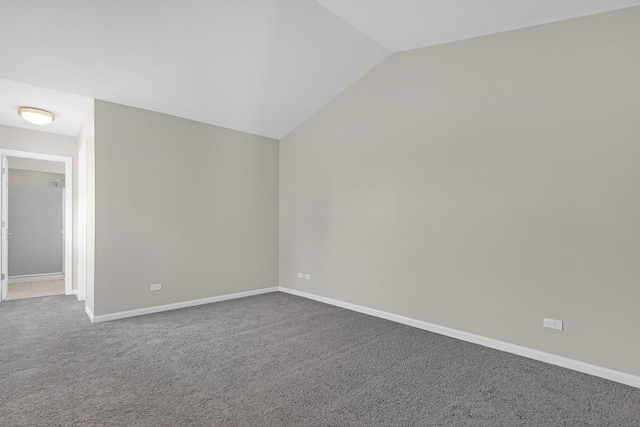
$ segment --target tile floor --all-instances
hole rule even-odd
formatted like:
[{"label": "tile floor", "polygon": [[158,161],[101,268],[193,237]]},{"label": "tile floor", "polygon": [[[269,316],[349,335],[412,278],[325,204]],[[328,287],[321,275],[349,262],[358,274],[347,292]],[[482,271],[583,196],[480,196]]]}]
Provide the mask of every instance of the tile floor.
[{"label": "tile floor", "polygon": [[59,280],[52,280],[29,282],[8,284],[7,300],[45,296],[61,294],[64,294],[65,283],[63,279]]}]

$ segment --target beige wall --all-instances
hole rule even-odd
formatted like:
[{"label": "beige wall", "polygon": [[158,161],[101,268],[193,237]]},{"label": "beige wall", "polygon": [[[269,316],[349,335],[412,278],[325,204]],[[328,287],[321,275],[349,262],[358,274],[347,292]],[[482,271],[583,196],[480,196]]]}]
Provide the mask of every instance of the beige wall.
[{"label": "beige wall", "polygon": [[[55,188],[52,184],[53,181],[66,179],[64,173],[54,173],[46,171],[37,171],[13,168],[9,166],[10,174],[8,184],[10,188],[15,187],[33,187]],[[61,190],[65,185],[64,181],[58,185]]]},{"label": "beige wall", "polygon": [[[0,148],[14,150],[57,155],[72,157],[75,171],[75,165],[77,162],[77,145],[76,138],[68,136],[1,125],[0,126]],[[77,245],[77,197],[76,197],[78,182],[78,178],[75,172],[73,176],[73,249],[72,263],[73,267],[73,281],[72,288],[77,290],[77,253],[76,249]]]},{"label": "beige wall", "polygon": [[62,162],[34,159],[19,157],[8,157],[8,165],[10,169],[23,170],[61,174],[65,174],[65,164]]},{"label": "beige wall", "polygon": [[40,153],[75,157],[77,153],[76,144],[76,137],[68,136],[39,131],[0,125],[0,148],[7,149]]},{"label": "beige wall", "polygon": [[[99,315],[276,286],[278,282],[278,141],[153,112],[100,101],[95,102],[95,257],[94,314]],[[163,291],[150,293],[150,284],[161,283]]]},{"label": "beige wall", "polygon": [[[640,125],[640,8],[634,8],[393,55],[280,141],[280,285],[390,312],[638,375],[640,371]],[[542,317],[565,320],[565,332],[542,328]],[[296,279],[296,272],[312,273],[312,281]]]}]

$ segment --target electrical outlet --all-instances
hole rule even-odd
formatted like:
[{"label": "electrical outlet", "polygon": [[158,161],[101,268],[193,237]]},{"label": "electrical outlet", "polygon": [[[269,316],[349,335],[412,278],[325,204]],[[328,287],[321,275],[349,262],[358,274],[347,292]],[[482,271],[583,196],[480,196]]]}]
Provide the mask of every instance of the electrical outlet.
[{"label": "electrical outlet", "polygon": [[311,275],[309,274],[305,274],[304,277],[305,280],[311,280]]},{"label": "electrical outlet", "polygon": [[304,273],[299,273],[301,272],[297,273],[297,276],[299,279],[303,279],[304,277]]},{"label": "electrical outlet", "polygon": [[563,321],[559,320],[544,318],[543,319],[543,325],[545,328],[549,328],[559,330],[563,330]]},{"label": "electrical outlet", "polygon": [[153,284],[150,286],[150,290],[153,291],[158,291],[162,290],[162,285],[160,284]]}]

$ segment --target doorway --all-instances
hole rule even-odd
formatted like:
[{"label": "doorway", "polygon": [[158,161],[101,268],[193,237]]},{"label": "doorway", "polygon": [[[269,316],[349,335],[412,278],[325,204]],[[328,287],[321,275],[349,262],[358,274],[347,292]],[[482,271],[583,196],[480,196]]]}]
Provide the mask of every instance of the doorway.
[{"label": "doorway", "polygon": [[64,163],[45,160],[29,159],[14,157],[7,157],[8,201],[8,285],[7,300],[60,294],[64,294],[64,190],[65,184]]},{"label": "doorway", "polygon": [[72,289],[72,196],[71,157],[59,156],[0,149],[2,165],[2,183],[0,187],[1,211],[1,221],[0,276],[1,284],[0,301],[50,295],[74,293]]}]

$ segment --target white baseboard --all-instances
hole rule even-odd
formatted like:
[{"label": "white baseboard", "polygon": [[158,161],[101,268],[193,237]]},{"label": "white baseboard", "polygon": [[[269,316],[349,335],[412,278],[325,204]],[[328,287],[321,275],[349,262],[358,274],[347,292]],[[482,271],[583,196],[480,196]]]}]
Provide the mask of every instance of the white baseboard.
[{"label": "white baseboard", "polygon": [[92,323],[94,322],[94,316],[92,312],[89,308],[89,307],[85,305],[85,312],[89,318]]},{"label": "white baseboard", "polygon": [[369,315],[414,327],[454,338],[521,356],[558,366],[625,384],[633,387],[640,388],[640,376],[634,375],[563,357],[521,346],[430,323],[374,309],[300,291],[280,286],[279,290],[283,292]]},{"label": "white baseboard", "polygon": [[108,321],[132,317],[161,312],[206,304],[256,295],[278,291],[279,287],[273,287],[256,290],[236,293],[182,302],[144,308],[95,316],[86,308],[87,314],[93,323],[103,322]]},{"label": "white baseboard", "polygon": [[64,274],[60,273],[55,274],[44,274],[40,275],[20,276],[8,277],[8,284],[20,283],[35,282],[41,281],[56,280],[60,280],[64,279]]}]

